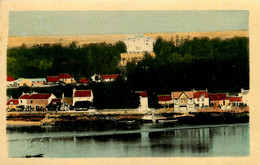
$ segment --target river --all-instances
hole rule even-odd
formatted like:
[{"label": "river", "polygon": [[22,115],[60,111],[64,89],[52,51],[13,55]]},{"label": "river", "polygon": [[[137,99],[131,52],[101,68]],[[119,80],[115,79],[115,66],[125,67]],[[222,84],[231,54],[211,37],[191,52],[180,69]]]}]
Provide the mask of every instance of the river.
[{"label": "river", "polygon": [[[23,157],[26,155],[31,154],[44,153],[44,157],[49,158],[83,158],[112,157],[116,158],[123,157],[202,157],[225,156],[249,156],[250,152],[249,123],[239,124],[205,125],[190,125],[178,124],[168,125],[148,123],[146,124],[141,124],[132,128],[128,126],[124,128],[106,125],[102,126],[86,126],[68,127],[56,126],[52,127],[30,126],[7,126],[8,144],[8,151],[9,157]],[[127,133],[126,131],[139,132],[140,136],[128,134],[124,135],[113,135],[114,133],[121,132]],[[41,142],[37,144],[36,142],[34,147],[29,139],[40,138]],[[149,131],[153,131],[155,130],[164,130],[154,136],[149,136]],[[109,134],[113,136],[97,136],[100,132],[103,135]],[[90,135],[95,135],[95,136],[85,137]]]}]

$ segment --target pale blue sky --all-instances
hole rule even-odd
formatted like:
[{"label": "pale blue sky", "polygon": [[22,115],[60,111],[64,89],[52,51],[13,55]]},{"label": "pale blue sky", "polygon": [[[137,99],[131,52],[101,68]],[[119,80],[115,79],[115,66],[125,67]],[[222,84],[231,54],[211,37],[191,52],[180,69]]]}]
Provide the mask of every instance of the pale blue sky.
[{"label": "pale blue sky", "polygon": [[126,34],[149,33],[162,33],[185,32],[200,32],[221,31],[244,30],[248,30],[248,24],[249,12],[244,10],[231,10],[229,11],[219,10],[213,11],[11,11],[9,14],[9,36],[35,36],[68,35],[106,34]]}]

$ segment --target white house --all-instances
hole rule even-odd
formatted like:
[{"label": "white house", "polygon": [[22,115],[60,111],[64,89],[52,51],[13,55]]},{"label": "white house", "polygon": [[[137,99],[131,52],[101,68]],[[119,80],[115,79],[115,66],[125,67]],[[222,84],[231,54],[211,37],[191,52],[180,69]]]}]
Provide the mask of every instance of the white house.
[{"label": "white house", "polygon": [[240,94],[237,96],[242,97],[242,101],[244,105],[248,105],[249,101],[249,90],[244,90],[242,87],[241,92],[242,93],[238,93]]},{"label": "white house", "polygon": [[140,111],[144,110],[148,110],[149,109],[148,106],[148,99],[147,92],[145,91],[136,91],[136,93],[139,93],[140,101],[139,109]]},{"label": "white house", "polygon": [[209,107],[209,96],[207,90],[205,91],[194,91],[194,97],[195,105],[198,107]]},{"label": "white house", "polygon": [[126,45],[127,49],[127,53],[132,53],[149,52],[153,52],[153,48],[155,41],[153,38],[144,36],[145,35],[136,35],[136,36],[125,39],[124,42]]},{"label": "white house", "polygon": [[93,102],[93,94],[92,90],[77,90],[73,89],[73,101],[72,105],[75,106],[75,103],[79,101],[88,101]]},{"label": "white house", "polygon": [[172,92],[171,94],[172,100],[173,98],[174,107],[174,111],[181,112],[190,112],[195,111],[194,93],[193,91],[192,91],[185,91],[181,92]]}]

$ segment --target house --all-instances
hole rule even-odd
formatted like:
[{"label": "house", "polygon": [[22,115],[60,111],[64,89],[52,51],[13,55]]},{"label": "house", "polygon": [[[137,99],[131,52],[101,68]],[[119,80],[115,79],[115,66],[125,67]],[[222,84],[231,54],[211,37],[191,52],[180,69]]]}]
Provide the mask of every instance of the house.
[{"label": "house", "polygon": [[207,90],[205,91],[194,91],[194,98],[195,106],[198,107],[209,107],[209,96]]},{"label": "house", "polygon": [[82,78],[79,82],[79,83],[84,85],[88,84],[88,80],[86,78]]},{"label": "house", "polygon": [[77,90],[73,89],[73,100],[72,104],[74,107],[76,102],[86,101],[93,102],[93,94],[92,90]]},{"label": "house", "polygon": [[245,106],[247,106],[249,102],[249,90],[244,90],[242,87],[241,92],[242,93],[238,93],[240,94],[237,96],[242,97],[242,101]]},{"label": "house", "polygon": [[118,78],[121,77],[121,74],[113,74],[109,75],[100,75],[101,79],[101,81],[106,82],[110,82],[114,81]]},{"label": "house", "polygon": [[172,105],[173,103],[173,99],[172,101],[171,95],[158,95],[158,104],[162,105],[165,109],[167,105],[168,109],[171,103]]},{"label": "house", "polygon": [[28,99],[27,100],[28,105],[30,105],[33,109],[37,111],[46,109],[46,106],[53,100],[51,99],[57,98],[52,94],[44,94],[32,93]]},{"label": "house", "polygon": [[18,99],[19,105],[21,109],[28,110],[44,110],[49,103],[50,105],[51,100],[55,98],[57,98],[52,94],[43,94],[35,93],[35,92],[31,94],[25,93],[23,93]]},{"label": "house", "polygon": [[17,107],[19,103],[18,100],[19,99],[12,99],[8,100],[8,101],[6,105],[7,105],[7,111],[14,110],[18,111],[17,110]]},{"label": "house", "polygon": [[173,98],[174,107],[174,111],[184,112],[188,112],[195,111],[194,93],[193,91],[192,91],[183,91],[179,92],[172,92],[171,95],[172,100]]},{"label": "house", "polygon": [[59,74],[58,78],[60,79],[58,80],[67,84],[76,83],[75,79],[69,74]]},{"label": "house", "polygon": [[47,76],[46,78],[48,86],[49,85],[53,85],[58,84],[59,80],[59,77],[57,76]]},{"label": "house", "polygon": [[130,37],[126,39],[123,41],[126,45],[127,49],[127,53],[132,53],[149,52],[153,52],[153,48],[155,41],[153,38],[142,35],[137,35],[133,37]]},{"label": "house", "polygon": [[217,106],[221,107],[221,110],[230,110],[231,108],[230,101],[227,96],[226,94],[222,93],[218,94],[209,94],[210,104],[212,106],[217,107]]},{"label": "house", "polygon": [[121,56],[120,66],[125,66],[127,62],[129,62],[133,61],[137,62],[143,59],[146,52],[150,54],[153,57],[155,57],[155,55],[153,52],[153,48],[155,41],[153,38],[142,35],[135,35],[137,36],[127,38],[123,41],[126,45],[127,49],[127,53],[122,53]]},{"label": "house", "polygon": [[242,97],[227,97],[227,98],[230,102],[233,107],[237,107],[243,105]]},{"label": "house", "polygon": [[15,82],[14,80],[14,85],[15,87],[26,86],[32,87],[35,86],[41,86],[45,84],[46,84],[47,80],[44,78],[21,78],[17,79]]},{"label": "house", "polygon": [[140,101],[139,110],[148,110],[149,109],[148,104],[148,99],[147,92],[145,91],[137,91],[134,93],[138,93],[139,95]]},{"label": "house", "polygon": [[90,79],[92,80],[90,81],[97,82],[101,82],[101,78],[100,75],[96,74],[92,75]]},{"label": "house", "polygon": [[46,107],[48,110],[49,111],[57,111],[61,110],[62,105],[61,100],[63,99],[59,98],[53,98],[51,101]]},{"label": "house", "polygon": [[6,78],[7,83],[7,87],[14,87],[14,83],[15,79],[14,80],[11,76],[7,76],[7,80]]}]

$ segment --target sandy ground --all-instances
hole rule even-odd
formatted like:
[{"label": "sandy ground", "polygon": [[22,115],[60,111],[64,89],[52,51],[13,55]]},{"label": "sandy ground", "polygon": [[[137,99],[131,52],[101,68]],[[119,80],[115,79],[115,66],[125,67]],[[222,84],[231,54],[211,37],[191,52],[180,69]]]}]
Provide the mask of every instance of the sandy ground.
[{"label": "sandy ground", "polygon": [[[41,44],[48,43],[52,44],[56,43],[60,43],[63,45],[67,45],[73,41],[77,41],[79,46],[80,45],[91,43],[99,43],[101,42],[112,43],[112,44],[118,41],[123,41],[125,38],[133,36],[133,34],[111,34],[109,35],[84,35],[62,36],[40,36],[20,37],[12,36],[8,37],[8,47],[13,47],[20,46],[24,43],[28,46],[32,46],[35,44]],[[218,37],[223,39],[228,38],[230,38],[236,36],[243,36],[248,37],[249,35],[248,31],[225,31],[221,32],[199,32],[177,33],[146,33],[143,35],[151,37],[155,39],[159,36],[167,40],[171,40],[172,39],[175,41],[177,34],[179,38],[179,39],[184,38],[184,39],[189,37],[190,38],[196,37],[200,38],[203,37],[214,38]]]}]

